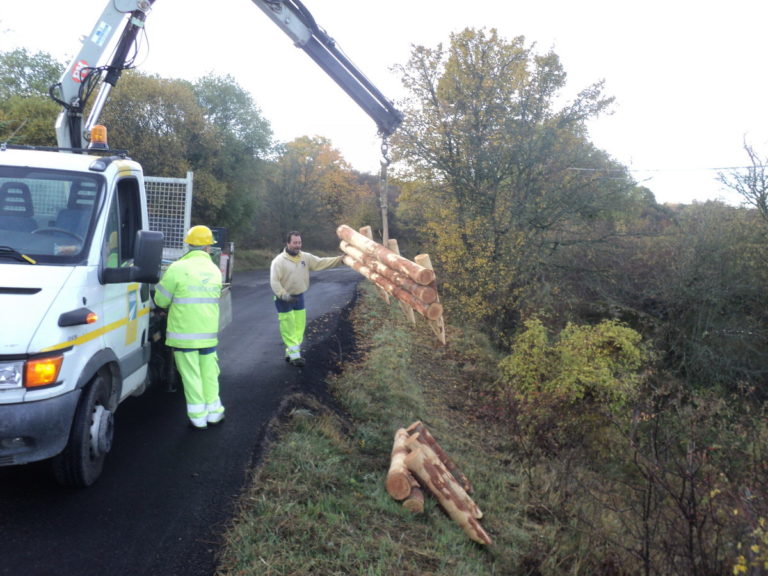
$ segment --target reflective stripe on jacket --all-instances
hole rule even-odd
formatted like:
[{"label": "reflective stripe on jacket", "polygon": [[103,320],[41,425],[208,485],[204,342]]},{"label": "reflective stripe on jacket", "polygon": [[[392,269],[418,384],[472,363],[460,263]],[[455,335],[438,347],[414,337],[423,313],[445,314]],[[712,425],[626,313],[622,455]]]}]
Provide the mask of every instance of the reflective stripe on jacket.
[{"label": "reflective stripe on jacket", "polygon": [[192,250],[169,266],[155,290],[154,301],[157,306],[169,309],[166,333],[166,345],[176,348],[207,348],[216,346],[218,342],[219,316],[219,300],[221,293],[221,272],[211,259],[209,254],[202,250]]}]

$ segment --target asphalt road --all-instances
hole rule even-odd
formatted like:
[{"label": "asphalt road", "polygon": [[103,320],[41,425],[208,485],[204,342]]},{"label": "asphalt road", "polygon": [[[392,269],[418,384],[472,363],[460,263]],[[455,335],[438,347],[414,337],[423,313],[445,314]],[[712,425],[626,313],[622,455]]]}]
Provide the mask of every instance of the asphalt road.
[{"label": "asphalt road", "polygon": [[266,271],[236,273],[233,282],[233,322],[220,335],[221,395],[227,414],[224,424],[201,432],[187,427],[183,392],[170,392],[163,386],[151,388],[143,396],[127,399],[116,413],[115,441],[101,478],[88,489],[64,489],[55,484],[45,462],[14,468],[0,468],[0,575],[23,576],[212,576],[221,535],[234,513],[236,501],[260,452],[266,426],[287,393],[315,385],[319,379],[316,368],[345,353],[336,333],[341,312],[351,304],[360,275],[345,267],[314,273],[306,299],[308,312],[307,367],[301,370],[285,363]]}]

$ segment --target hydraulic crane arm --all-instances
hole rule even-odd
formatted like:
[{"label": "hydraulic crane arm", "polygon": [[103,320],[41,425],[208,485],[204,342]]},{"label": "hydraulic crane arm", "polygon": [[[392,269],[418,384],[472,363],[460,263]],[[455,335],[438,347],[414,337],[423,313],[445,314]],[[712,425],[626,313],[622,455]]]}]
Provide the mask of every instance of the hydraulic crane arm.
[{"label": "hydraulic crane arm", "polygon": [[[59,148],[79,149],[84,147],[86,136],[98,120],[111,90],[116,84],[123,70],[131,66],[138,35],[143,29],[146,18],[156,0],[108,0],[107,5],[89,36],[83,38],[83,47],[50,91],[51,97],[63,107],[55,125]],[[312,16],[299,0],[251,0],[261,9],[301,48],[374,120],[381,136],[385,138],[393,133],[403,120],[402,114],[351,62],[336,46],[334,41],[316,24]],[[122,31],[108,64],[99,65],[114,35],[118,31]],[[87,121],[83,127],[83,115],[92,92],[98,85],[99,94],[89,113]]]},{"label": "hydraulic crane arm", "polygon": [[[61,148],[83,148],[85,136],[97,122],[111,89],[115,86],[123,70],[130,66],[129,59],[139,33],[143,28],[146,17],[155,0],[109,0],[90,35],[83,38],[81,49],[65,70],[58,83],[51,87],[50,96],[63,107],[56,121],[57,144]],[[115,31],[123,30],[108,65],[99,66],[105,51],[110,47]],[[84,128],[82,122],[83,113],[93,90],[100,84],[99,93]]]},{"label": "hydraulic crane arm", "polygon": [[318,26],[310,13],[299,0],[251,0],[260,8],[345,91],[376,123],[380,134],[384,137],[391,135],[403,120],[402,114],[352,63],[336,46],[334,41]]}]

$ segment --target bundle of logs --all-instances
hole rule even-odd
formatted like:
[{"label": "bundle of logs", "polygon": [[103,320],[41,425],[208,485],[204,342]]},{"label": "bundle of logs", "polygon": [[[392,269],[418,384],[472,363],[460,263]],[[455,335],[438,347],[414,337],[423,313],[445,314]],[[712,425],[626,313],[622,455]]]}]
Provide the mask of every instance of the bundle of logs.
[{"label": "bundle of logs", "polygon": [[424,495],[422,487],[427,488],[434,496],[445,511],[463,530],[468,537],[481,544],[492,544],[491,538],[479,523],[482,513],[469,494],[473,492],[473,488],[469,481],[448,455],[443,450],[422,422],[416,421],[407,428],[401,428],[395,433],[390,466],[386,479],[386,490],[395,500],[402,501],[404,506],[412,512],[422,512],[424,505]]},{"label": "bundle of logs", "polygon": [[412,261],[400,256],[396,240],[388,240],[389,248],[372,240],[370,227],[365,227],[359,232],[346,225],[342,225],[337,228],[337,234],[341,241],[340,248],[345,254],[343,262],[370,280],[385,295],[390,295],[397,299],[413,319],[413,310],[427,319],[432,329],[444,345],[445,343],[445,331],[443,319],[443,308],[438,297],[435,275],[428,255],[419,255]]}]

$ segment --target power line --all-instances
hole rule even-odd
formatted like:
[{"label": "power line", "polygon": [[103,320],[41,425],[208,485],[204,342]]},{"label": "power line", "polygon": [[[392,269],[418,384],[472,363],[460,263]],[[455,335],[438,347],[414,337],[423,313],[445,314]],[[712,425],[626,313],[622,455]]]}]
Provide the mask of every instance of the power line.
[{"label": "power line", "polygon": [[574,171],[593,172],[614,173],[635,172],[689,172],[718,171],[743,170],[757,168],[754,166],[728,166],[724,167],[694,168],[687,167],[683,168],[651,168],[647,169],[637,168],[596,168],[574,167],[567,168]]}]

